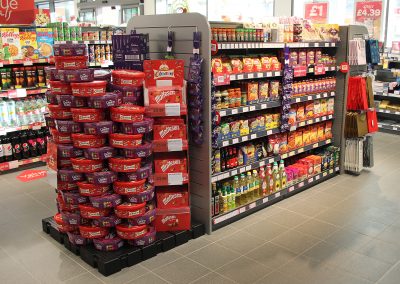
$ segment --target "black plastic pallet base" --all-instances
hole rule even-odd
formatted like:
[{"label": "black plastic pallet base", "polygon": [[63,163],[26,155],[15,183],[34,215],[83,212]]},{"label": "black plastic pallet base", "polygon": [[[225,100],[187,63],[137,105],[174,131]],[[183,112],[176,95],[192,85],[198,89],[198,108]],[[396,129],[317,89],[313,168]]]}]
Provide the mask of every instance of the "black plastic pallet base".
[{"label": "black plastic pallet base", "polygon": [[69,250],[80,257],[91,266],[98,269],[99,272],[105,276],[109,276],[122,270],[123,268],[132,266],[148,259],[156,256],[158,253],[165,252],[187,242],[191,239],[195,239],[205,234],[205,226],[193,220],[191,230],[174,232],[158,232],[156,242],[147,246],[139,247],[125,246],[119,250],[114,252],[102,252],[95,249],[93,245],[85,246],[77,246],[69,242],[68,236],[64,233],[59,232],[52,217],[49,217],[42,220],[43,231],[48,234],[54,239],[65,246]]}]

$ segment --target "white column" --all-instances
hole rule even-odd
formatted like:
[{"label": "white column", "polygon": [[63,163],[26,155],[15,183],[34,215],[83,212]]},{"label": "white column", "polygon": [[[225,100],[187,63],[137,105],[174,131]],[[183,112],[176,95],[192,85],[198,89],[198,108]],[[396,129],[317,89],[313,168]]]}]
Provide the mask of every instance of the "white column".
[{"label": "white column", "polygon": [[282,16],[292,16],[292,1],[296,1],[294,0],[275,0],[274,15],[275,16],[279,17]]}]

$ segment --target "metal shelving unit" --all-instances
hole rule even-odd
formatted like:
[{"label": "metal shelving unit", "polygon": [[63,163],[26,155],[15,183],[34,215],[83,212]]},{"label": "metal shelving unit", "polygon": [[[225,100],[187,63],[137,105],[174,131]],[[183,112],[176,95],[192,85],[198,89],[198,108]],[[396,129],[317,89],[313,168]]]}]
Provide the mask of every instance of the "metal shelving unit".
[{"label": "metal shelving unit", "polygon": [[[138,33],[149,33],[150,59],[162,59],[166,55],[167,35],[169,30],[175,32],[174,56],[185,61],[185,67],[187,71],[193,48],[193,32],[197,31],[201,33],[200,55],[204,60],[202,68],[204,72],[202,83],[203,84],[204,100],[203,114],[204,120],[204,142],[201,146],[189,144],[190,168],[191,208],[193,218],[205,224],[206,232],[209,233],[242,217],[313,185],[333,176],[340,170],[340,165],[336,168],[309,178],[278,193],[261,199],[222,215],[213,218],[211,214],[211,183],[231,177],[238,173],[257,168],[271,162],[292,157],[301,153],[327,145],[333,144],[337,147],[341,145],[342,135],[334,133],[335,138],[322,141],[280,155],[269,157],[257,162],[216,174],[212,174],[211,163],[212,159],[211,134],[211,75],[206,71],[211,70],[211,25],[204,16],[196,13],[188,14],[160,15],[135,17],[128,23],[127,32],[134,30]],[[244,43],[232,42],[217,43],[217,50],[240,50],[244,52],[250,52],[265,53],[286,47],[286,43],[270,43],[248,42]],[[241,107],[219,110],[220,117],[226,117],[280,107],[280,102],[274,101],[269,101]],[[232,74],[218,80],[220,85],[229,85],[230,81],[267,78],[278,78],[282,75],[281,71],[270,71],[266,72],[254,72],[242,74]],[[224,147],[265,137],[280,131],[276,129],[271,129],[247,135],[220,141],[219,147]],[[343,97],[343,87],[335,90],[293,98],[291,103],[299,103],[322,98],[335,97]],[[319,42],[317,43],[289,43],[288,46],[294,48],[320,47],[325,48],[334,48],[342,44]],[[298,127],[333,119],[333,114],[322,117],[315,118],[299,123]],[[343,124],[343,112],[337,117],[335,105],[335,124]],[[333,76],[337,66],[326,66],[326,71],[333,73],[327,75]],[[238,23],[217,23],[223,26],[234,27],[242,25]],[[307,71],[314,74],[314,68],[310,66]],[[342,109],[344,100],[338,100]],[[341,131],[337,127],[336,131]]]}]

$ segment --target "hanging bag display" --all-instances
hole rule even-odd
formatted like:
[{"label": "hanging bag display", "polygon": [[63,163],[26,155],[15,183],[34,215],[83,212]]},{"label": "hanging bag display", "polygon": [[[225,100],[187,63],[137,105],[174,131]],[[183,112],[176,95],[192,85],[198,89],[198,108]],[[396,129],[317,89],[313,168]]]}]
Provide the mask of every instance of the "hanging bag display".
[{"label": "hanging bag display", "polygon": [[378,131],[378,123],[376,111],[373,109],[369,109],[367,112],[367,121],[368,131],[369,133],[373,133]]}]

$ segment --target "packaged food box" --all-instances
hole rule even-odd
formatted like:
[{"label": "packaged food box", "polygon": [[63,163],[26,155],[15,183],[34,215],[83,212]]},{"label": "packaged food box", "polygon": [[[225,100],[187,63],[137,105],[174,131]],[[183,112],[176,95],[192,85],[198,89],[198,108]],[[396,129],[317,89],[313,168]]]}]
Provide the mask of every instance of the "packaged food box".
[{"label": "packaged food box", "polygon": [[157,204],[157,208],[160,209],[167,209],[184,207],[189,206],[189,192],[185,189],[166,187],[158,187],[157,190],[156,196]]},{"label": "packaged food box", "polygon": [[154,222],[157,232],[173,231],[188,230],[190,229],[191,225],[190,207],[188,206],[186,207],[170,209],[157,209],[156,218]]},{"label": "packaged food box", "polygon": [[155,123],[153,127],[154,136],[154,140],[179,139],[185,139],[187,136],[186,130],[186,126],[183,119],[158,119]]},{"label": "packaged food box", "polygon": [[186,158],[183,154],[169,153],[158,154],[154,159],[155,173],[186,173],[187,171],[187,162]]},{"label": "packaged food box", "polygon": [[175,103],[181,103],[182,101],[182,87],[178,86],[167,86],[163,87],[152,87],[148,89],[148,93],[149,101],[150,104],[154,104]]},{"label": "packaged food box", "polygon": [[22,31],[19,33],[21,50],[21,55],[22,59],[27,58],[34,59],[38,59],[38,48],[36,32],[32,30],[25,30],[27,31]]},{"label": "packaged food box", "polygon": [[36,29],[38,48],[38,52],[39,58],[48,58],[52,56],[53,56],[53,45],[54,41],[53,36],[53,30],[50,28],[38,28]]},{"label": "packaged food box", "polygon": [[2,46],[4,54],[4,59],[7,60],[14,60],[21,59],[21,51],[20,42],[19,29],[17,28],[2,28],[0,29],[1,33]]}]

